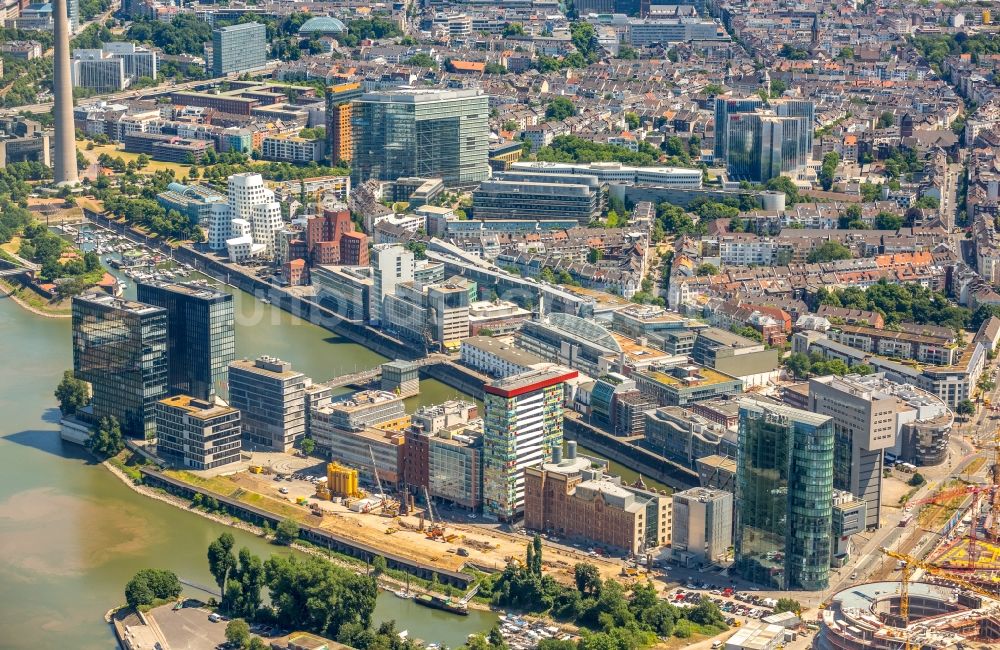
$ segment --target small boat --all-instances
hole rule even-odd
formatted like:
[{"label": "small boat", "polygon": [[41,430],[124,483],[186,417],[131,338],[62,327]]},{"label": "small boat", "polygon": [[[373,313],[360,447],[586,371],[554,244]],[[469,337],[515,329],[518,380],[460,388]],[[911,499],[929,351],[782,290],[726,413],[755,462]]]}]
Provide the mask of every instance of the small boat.
[{"label": "small boat", "polygon": [[267,298],[262,298],[261,301],[264,304],[270,305],[271,303],[269,299]]},{"label": "small boat", "polygon": [[410,599],[414,597],[413,593],[403,590],[400,590],[393,592],[395,596],[401,599]]}]

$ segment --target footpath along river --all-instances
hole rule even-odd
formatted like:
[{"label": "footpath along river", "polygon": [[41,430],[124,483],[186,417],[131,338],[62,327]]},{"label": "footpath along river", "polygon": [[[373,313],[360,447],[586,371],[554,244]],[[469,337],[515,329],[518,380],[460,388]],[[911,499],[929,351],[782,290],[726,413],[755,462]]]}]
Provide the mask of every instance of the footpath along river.
[{"label": "footpath along river", "polygon": [[[205,557],[207,545],[226,529],[233,533],[238,544],[261,556],[288,551],[270,545],[253,536],[137,494],[75,446],[58,438],[58,411],[52,393],[63,371],[72,365],[70,320],[34,316],[8,299],[0,299],[0,570],[0,649],[71,648],[86,650],[114,648],[116,643],[102,616],[109,608],[123,602],[123,586],[136,570],[146,567],[166,568],[195,583],[212,584]],[[236,291],[237,355],[251,357],[265,352],[291,361],[294,367],[322,381],[385,361],[379,355]],[[379,598],[374,620],[396,619],[398,629],[407,629],[413,637],[458,647],[470,633],[490,630],[497,616],[474,609],[467,618],[427,609],[384,592]],[[409,409],[459,396],[456,391],[438,382],[424,381],[421,395],[407,401]],[[189,595],[205,597],[191,589]]]}]

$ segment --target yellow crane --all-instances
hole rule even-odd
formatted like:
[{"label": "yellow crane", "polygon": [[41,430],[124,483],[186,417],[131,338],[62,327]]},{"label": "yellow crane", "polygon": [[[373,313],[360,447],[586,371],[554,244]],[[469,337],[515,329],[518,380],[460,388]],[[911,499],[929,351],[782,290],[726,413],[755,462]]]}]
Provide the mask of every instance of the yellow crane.
[{"label": "yellow crane", "polygon": [[[908,607],[909,603],[908,596],[909,578],[915,568],[920,568],[930,574],[953,583],[957,586],[964,589],[996,600],[1000,599],[1000,594],[989,591],[967,580],[963,577],[912,556],[882,547],[881,552],[889,557],[903,562],[900,594],[899,615],[903,622],[904,631],[909,622],[908,613]],[[905,638],[905,650],[911,650],[912,646],[909,638]]]},{"label": "yellow crane", "polygon": [[908,583],[910,575],[915,568],[920,568],[929,574],[946,580],[964,589],[1000,601],[1000,594],[988,590],[967,580],[963,577],[952,572],[906,554],[897,552],[883,547],[880,551],[889,557],[903,562],[901,586],[900,615],[904,620],[904,622],[908,622]]}]

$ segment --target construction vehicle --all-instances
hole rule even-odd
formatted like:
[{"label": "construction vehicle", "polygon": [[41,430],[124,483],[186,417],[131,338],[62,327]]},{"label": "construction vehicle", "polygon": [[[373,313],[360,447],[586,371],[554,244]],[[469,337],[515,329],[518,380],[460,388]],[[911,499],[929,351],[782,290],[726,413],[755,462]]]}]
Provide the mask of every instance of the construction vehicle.
[{"label": "construction vehicle", "polygon": [[258,465],[251,465],[249,468],[250,473],[257,474],[261,474],[264,472],[264,468],[262,466]]},{"label": "construction vehicle", "polygon": [[430,527],[426,534],[426,538],[433,540],[444,538],[445,528],[443,524],[435,521],[432,504],[427,488],[425,485],[424,490],[425,499],[427,504],[427,512],[430,523]]},{"label": "construction vehicle", "polygon": [[394,527],[390,527],[385,530],[385,534],[387,535],[391,535],[397,532],[398,529]]}]

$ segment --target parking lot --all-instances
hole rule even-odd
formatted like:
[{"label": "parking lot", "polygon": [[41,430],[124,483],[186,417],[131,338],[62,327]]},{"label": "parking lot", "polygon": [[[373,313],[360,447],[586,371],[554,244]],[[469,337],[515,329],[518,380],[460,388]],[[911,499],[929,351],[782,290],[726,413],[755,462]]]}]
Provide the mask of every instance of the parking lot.
[{"label": "parking lot", "polygon": [[214,648],[226,642],[225,635],[226,621],[212,622],[209,618],[211,611],[197,607],[187,607],[177,610],[173,610],[173,603],[152,610],[146,615],[152,627],[158,628],[171,650],[204,650]]}]

